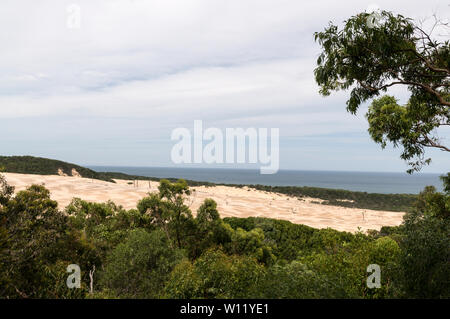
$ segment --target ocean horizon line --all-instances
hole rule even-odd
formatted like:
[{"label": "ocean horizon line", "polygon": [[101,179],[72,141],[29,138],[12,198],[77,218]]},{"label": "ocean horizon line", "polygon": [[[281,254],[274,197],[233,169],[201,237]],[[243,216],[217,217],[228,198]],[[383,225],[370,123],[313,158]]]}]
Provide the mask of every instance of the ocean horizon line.
[{"label": "ocean horizon line", "polygon": [[418,194],[427,186],[433,186],[438,190],[442,190],[442,184],[440,178],[441,174],[433,173],[410,174],[398,172],[371,172],[349,171],[324,171],[302,170],[281,170],[276,174],[261,175],[257,169],[216,168],[184,167],[148,167],[114,166],[86,166],[100,172],[118,172],[131,175],[160,178],[182,178],[188,180],[218,184],[251,185],[312,187],[374,193],[395,194]]},{"label": "ocean horizon line", "polygon": [[[81,166],[86,167],[91,169],[98,168],[133,168],[140,169],[138,168],[159,169],[168,169],[193,170],[197,169],[206,170],[229,170],[250,171],[259,172],[259,168],[249,168],[227,167],[189,167],[167,166],[153,166],[131,165],[100,165],[80,164]],[[400,174],[409,176],[420,175],[435,175],[440,176],[447,174],[444,172],[414,172],[410,174],[405,171],[375,171],[353,170],[341,170],[319,169],[292,169],[280,168],[277,172],[318,172],[347,173],[358,173],[381,174]],[[276,175],[277,173],[273,174],[267,174],[270,175]]]}]

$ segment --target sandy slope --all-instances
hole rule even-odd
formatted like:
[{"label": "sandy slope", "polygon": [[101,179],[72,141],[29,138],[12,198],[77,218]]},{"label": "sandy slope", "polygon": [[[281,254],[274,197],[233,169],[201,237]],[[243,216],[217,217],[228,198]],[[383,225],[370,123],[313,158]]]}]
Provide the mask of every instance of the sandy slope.
[{"label": "sandy slope", "polygon": [[[194,214],[205,198],[213,198],[218,204],[218,208],[222,218],[231,216],[242,217],[257,216],[288,220],[294,223],[306,225],[317,228],[323,228],[330,227],[338,230],[356,232],[359,226],[363,231],[370,229],[379,229],[383,226],[390,226],[399,225],[402,221],[403,213],[338,207],[318,204],[321,200],[311,198],[300,200],[293,197],[244,188],[238,188],[222,186],[212,187],[192,187],[193,192],[187,202]],[[111,200],[127,209],[136,208],[136,203],[148,193],[157,191],[158,182],[151,182],[139,181],[137,186],[129,185],[130,181],[117,180],[117,184],[83,178],[52,175],[53,176],[4,173],[8,183],[16,187],[17,192],[32,184],[44,184],[51,192],[51,197],[58,202],[61,207],[65,207],[73,197],[78,197],[88,201],[101,202]]]}]

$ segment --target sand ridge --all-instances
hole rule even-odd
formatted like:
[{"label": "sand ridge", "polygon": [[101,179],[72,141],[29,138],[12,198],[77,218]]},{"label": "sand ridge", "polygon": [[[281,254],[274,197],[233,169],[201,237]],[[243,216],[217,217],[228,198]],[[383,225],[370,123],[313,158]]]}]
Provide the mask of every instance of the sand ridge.
[{"label": "sand ridge", "polygon": [[[329,227],[337,230],[355,232],[359,230],[364,231],[371,229],[379,230],[383,226],[396,226],[402,223],[404,213],[353,208],[347,208],[338,206],[322,205],[320,199],[306,198],[299,199],[286,195],[261,191],[245,187],[241,188],[224,186],[207,187],[203,186],[191,187],[192,194],[186,199],[186,203],[191,209],[194,215],[205,198],[213,198],[217,203],[221,217],[263,217],[287,220],[297,224],[302,224],[317,228],[325,228]],[[9,184],[15,187],[15,191],[21,191],[33,184],[43,184],[51,193],[51,198],[57,201],[61,208],[66,207],[75,196],[91,202],[104,202],[111,200],[127,209],[135,208],[138,201],[152,192],[157,192],[158,182],[116,180],[116,184],[98,180],[78,177],[51,175],[41,175],[6,173],[2,173]]]}]

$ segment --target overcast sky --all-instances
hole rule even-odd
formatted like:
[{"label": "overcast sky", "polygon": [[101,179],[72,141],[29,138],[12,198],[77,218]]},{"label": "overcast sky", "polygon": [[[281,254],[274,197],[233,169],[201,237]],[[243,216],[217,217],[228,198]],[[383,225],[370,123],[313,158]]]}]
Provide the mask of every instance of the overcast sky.
[{"label": "overcast sky", "polygon": [[[205,127],[233,127],[280,128],[280,166],[285,169],[320,170],[405,171],[407,166],[398,156],[401,151],[390,149],[383,150],[368,137],[364,106],[356,117],[345,112],[346,91],[326,98],[320,96],[312,74],[320,49],[313,39],[313,32],[322,30],[330,21],[338,23],[374,5],[418,20],[436,13],[443,19],[450,18],[449,1],[374,1],[224,0],[112,0],[54,1],[0,0],[0,155],[33,155],[59,159],[85,165],[152,166],[171,166],[170,151],[174,143],[170,138],[171,131],[178,127],[192,128],[194,119],[202,120]],[[449,170],[450,156],[438,151],[429,151],[434,163],[423,171],[441,173]],[[69,28],[67,23],[72,2],[81,8],[81,28]],[[408,95],[398,90],[396,94],[404,101]],[[449,131],[440,133],[443,139],[450,140]]]}]

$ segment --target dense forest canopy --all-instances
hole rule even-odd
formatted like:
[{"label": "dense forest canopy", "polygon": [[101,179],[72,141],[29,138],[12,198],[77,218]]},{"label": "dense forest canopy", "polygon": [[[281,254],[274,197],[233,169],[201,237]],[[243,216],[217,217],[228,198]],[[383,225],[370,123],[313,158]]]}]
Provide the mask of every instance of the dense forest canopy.
[{"label": "dense forest canopy", "polygon": [[[437,193],[433,187],[428,187],[420,195],[411,213],[406,214],[404,223],[398,227],[385,227],[367,234],[342,232],[331,229],[317,229],[284,221],[265,218],[221,218],[215,202],[206,198],[195,218],[184,200],[191,190],[183,179],[175,183],[165,180],[161,181],[158,193],[153,193],[139,202],[136,209],[126,210],[112,203],[89,203],[77,198],[62,211],[44,186],[33,185],[13,196],[13,188],[0,176],[0,297],[5,298],[446,298],[450,297],[449,283],[450,233],[449,221],[450,193]],[[367,267],[370,263],[379,265],[382,271],[381,288],[371,290],[367,285]],[[82,279],[80,289],[69,289],[66,285],[67,265],[80,265]]]}]

